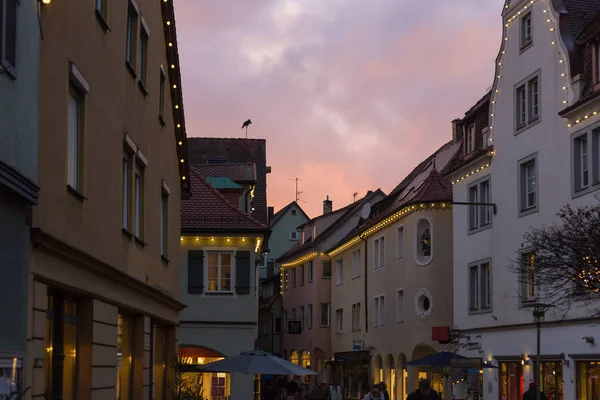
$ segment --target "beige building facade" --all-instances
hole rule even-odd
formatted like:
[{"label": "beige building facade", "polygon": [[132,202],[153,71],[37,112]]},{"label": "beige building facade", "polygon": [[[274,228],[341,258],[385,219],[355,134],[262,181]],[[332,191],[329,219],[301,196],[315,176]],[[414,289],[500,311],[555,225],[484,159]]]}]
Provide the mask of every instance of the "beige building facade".
[{"label": "beige building facade", "polygon": [[449,142],[423,162],[383,200],[372,205],[371,215],[328,252],[332,263],[331,297],[332,321],[331,338],[333,357],[333,383],[341,385],[344,396],[356,398],[369,384],[384,381],[387,385],[391,399],[403,399],[416,388],[418,380],[427,377],[438,391],[442,392],[442,376],[425,369],[408,367],[407,362],[427,356],[440,350],[444,346],[432,340],[432,328],[452,326],[453,317],[452,298],[452,208],[451,185],[441,174],[453,161],[460,147],[460,143]]},{"label": "beige building facade", "polygon": [[29,344],[24,386],[31,388],[27,396],[69,399],[171,399],[173,384],[173,366],[176,355],[176,328],[183,305],[179,300],[179,263],[180,200],[188,193],[186,140],[172,1],[99,0],[94,2],[64,0],[44,5],[40,27],[44,35],[40,59],[39,205],[34,208],[32,220],[28,338]]}]

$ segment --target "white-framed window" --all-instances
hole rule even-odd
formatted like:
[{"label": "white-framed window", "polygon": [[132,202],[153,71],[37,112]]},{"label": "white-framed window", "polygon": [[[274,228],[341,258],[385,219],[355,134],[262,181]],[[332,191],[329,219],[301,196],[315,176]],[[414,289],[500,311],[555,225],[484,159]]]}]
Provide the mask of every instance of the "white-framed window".
[{"label": "white-framed window", "polygon": [[84,118],[83,116],[85,103],[85,93],[72,83],[69,88],[68,97],[68,140],[67,147],[68,153],[67,166],[67,183],[69,187],[82,194],[83,158],[83,140]]},{"label": "white-framed window", "polygon": [[341,259],[336,261],[336,285],[339,285],[343,284],[343,260]]},{"label": "white-framed window", "polygon": [[478,262],[469,264],[469,311],[491,311],[492,306],[491,281],[491,266],[490,259]]},{"label": "white-framed window", "polygon": [[311,304],[308,305],[307,314],[307,325],[308,329],[312,329],[313,325],[313,305]]},{"label": "white-framed window", "polygon": [[144,232],[144,217],[145,211],[144,207],[145,203],[145,166],[136,161],[135,165],[134,184],[134,205],[135,209],[134,216],[134,234],[137,239],[142,239]]},{"label": "white-framed window", "polygon": [[541,97],[540,76],[540,72],[538,71],[519,83],[515,87],[515,118],[516,130],[520,131],[526,128],[530,125],[539,121],[541,116],[540,101]]},{"label": "white-framed window", "polygon": [[296,230],[290,232],[289,238],[291,241],[295,241],[299,240],[299,234]]},{"label": "white-framed window", "polygon": [[140,30],[138,50],[138,58],[137,71],[138,79],[144,88],[144,91],[147,81],[147,72],[149,40],[149,29],[143,17],[141,17]]},{"label": "white-framed window", "polygon": [[336,312],[336,321],[337,333],[339,333],[343,332],[343,309],[337,309]]},{"label": "white-framed window", "polygon": [[384,267],[385,255],[385,236],[381,236],[374,240],[374,255],[373,253],[374,261],[374,269],[379,269]]},{"label": "white-framed window", "polygon": [[535,278],[535,254],[530,251],[525,251],[520,254],[520,263],[521,271],[519,275],[520,292],[521,302],[528,302],[535,301],[537,294],[537,290]]},{"label": "white-framed window", "polygon": [[521,17],[521,40],[520,44],[522,48],[532,43],[532,19],[531,12],[529,12]]},{"label": "white-framed window", "polygon": [[361,303],[354,303],[352,306],[352,331],[359,331],[361,330],[361,326],[360,322],[361,318]]},{"label": "white-framed window", "polygon": [[16,67],[17,39],[17,27],[19,26],[17,16],[17,8],[21,1],[15,0],[0,0],[0,71],[4,70],[15,79],[17,74]]},{"label": "white-framed window", "polygon": [[600,183],[600,128],[596,128],[583,133],[578,132],[573,135],[572,142],[572,162],[573,196],[584,194],[599,188],[598,183]]},{"label": "white-framed window", "polygon": [[303,263],[300,267],[299,273],[300,275],[300,284],[301,286],[304,285],[305,281],[305,266]]},{"label": "white-framed window", "polygon": [[235,285],[234,277],[233,254],[232,252],[227,252],[207,251],[207,255],[206,259],[207,265],[207,292],[212,293],[232,293]]},{"label": "white-framed window", "polygon": [[352,252],[352,278],[354,279],[360,277],[361,273],[361,253],[360,249],[356,249],[356,250]]},{"label": "white-framed window", "polygon": [[304,324],[305,312],[304,306],[301,306],[300,309],[300,315],[301,329],[304,329]]},{"label": "white-framed window", "polygon": [[404,292],[402,289],[398,289],[396,293],[396,323],[400,323],[404,322]]},{"label": "white-framed window", "polygon": [[163,66],[161,64],[160,69],[159,94],[159,120],[164,126],[165,122],[165,115],[166,93],[166,74]]},{"label": "white-framed window", "polygon": [[397,240],[397,248],[396,246],[397,254],[397,260],[401,260],[404,259],[404,252],[405,254],[404,248],[405,244],[404,239],[404,226],[398,226],[396,230]]},{"label": "white-framed window", "polygon": [[468,126],[467,131],[465,149],[465,154],[469,154],[475,150],[475,124],[472,124]]},{"label": "white-framed window", "polygon": [[491,199],[491,181],[489,176],[472,183],[468,188],[469,199],[468,214],[469,230],[473,231],[488,227],[491,225],[492,217],[492,206],[483,204],[489,204]]},{"label": "white-framed window", "polygon": [[320,308],[320,326],[323,327],[329,327],[330,325],[331,307],[330,303],[321,303]]},{"label": "white-framed window", "polygon": [[313,282],[314,277],[313,260],[310,260],[308,263],[308,283]]},{"label": "white-framed window", "polygon": [[132,71],[136,71],[136,63],[138,43],[138,29],[139,11],[135,2],[130,0],[128,7],[126,31],[126,61],[128,65]]},{"label": "white-framed window", "polygon": [[295,288],[297,283],[296,278],[297,278],[296,273],[296,267],[295,267],[291,269],[292,281],[292,288]]},{"label": "white-framed window", "polygon": [[169,223],[169,199],[170,191],[167,185],[163,182],[161,193],[160,217],[161,249],[161,256],[167,259],[168,255],[168,245],[169,231],[168,227]]},{"label": "white-framed window", "polygon": [[131,200],[131,183],[132,171],[133,155],[128,149],[124,149],[123,156],[122,183],[122,228],[127,231],[130,231],[130,219],[132,203]]},{"label": "white-framed window", "polygon": [[96,14],[102,21],[105,25],[108,23],[108,0],[96,0],[95,8]]},{"label": "white-framed window", "polygon": [[373,321],[373,325],[375,328],[385,326],[385,295],[380,295],[375,297],[374,298]]},{"label": "white-framed window", "polygon": [[537,153],[519,161],[519,198],[520,214],[525,215],[538,210],[538,182],[537,177],[538,173],[537,158]]}]

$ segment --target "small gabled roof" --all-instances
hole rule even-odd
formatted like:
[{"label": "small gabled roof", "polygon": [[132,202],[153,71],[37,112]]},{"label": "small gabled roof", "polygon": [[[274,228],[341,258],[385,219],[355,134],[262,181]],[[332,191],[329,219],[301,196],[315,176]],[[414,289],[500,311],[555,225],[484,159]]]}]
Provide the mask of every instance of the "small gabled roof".
[{"label": "small gabled roof", "polygon": [[273,227],[283,215],[285,215],[290,208],[295,205],[305,217],[307,220],[311,220],[308,216],[296,201],[293,201],[281,209],[277,212],[271,217],[270,226]]},{"label": "small gabled roof", "polygon": [[205,180],[214,188],[218,190],[221,189],[237,189],[241,190],[242,186],[233,181],[231,178],[224,176],[204,176]]},{"label": "small gabled roof", "polygon": [[227,177],[238,183],[256,183],[256,167],[254,163],[237,163],[215,164],[199,164],[197,163],[192,165],[202,176],[206,177],[210,176],[215,177],[220,177],[222,176]]},{"label": "small gabled roof", "polygon": [[192,187],[192,197],[187,200],[182,200],[181,207],[181,228],[183,233],[194,233],[198,232],[215,233],[222,233],[267,232],[268,227],[244,212],[230,202],[217,190],[210,185],[205,178],[198,173],[193,166],[190,166],[190,175]]}]

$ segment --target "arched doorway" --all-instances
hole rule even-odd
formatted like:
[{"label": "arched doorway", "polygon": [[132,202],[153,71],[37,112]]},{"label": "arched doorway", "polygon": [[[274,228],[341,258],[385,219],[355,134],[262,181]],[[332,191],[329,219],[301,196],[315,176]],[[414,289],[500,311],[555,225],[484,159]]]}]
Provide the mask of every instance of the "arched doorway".
[{"label": "arched doorway", "polygon": [[408,376],[407,361],[406,357],[404,353],[400,353],[396,359],[397,377],[397,400],[405,400],[409,394],[408,389]]},{"label": "arched doorway", "polygon": [[[437,370],[431,370],[430,368],[422,367],[414,367],[415,375],[412,379],[415,385],[415,388],[418,387],[418,381],[422,379],[429,379],[431,383],[432,389],[436,390],[439,393],[443,393],[444,381],[441,371]],[[415,346],[412,354],[411,361],[419,359],[438,352],[434,348],[426,344],[420,343]]]},{"label": "arched doorway", "polygon": [[194,366],[208,364],[225,358],[224,354],[217,350],[198,345],[181,345],[178,350],[177,364],[175,371],[179,387],[174,389],[196,395],[209,394],[216,399],[225,399],[231,395],[231,387],[230,374],[226,373],[215,373],[211,372],[201,373]]},{"label": "arched doorway", "polygon": [[381,355],[378,354],[373,357],[373,371],[372,384],[378,383],[382,381],[383,381],[383,364]]},{"label": "arched doorway", "polygon": [[394,362],[394,358],[392,354],[387,354],[385,362],[385,379],[384,381],[387,387],[390,396],[390,400],[396,400],[396,370]]},{"label": "arched doorway", "polygon": [[295,349],[294,351],[292,351],[290,358],[290,362],[294,364],[299,365],[299,362],[300,358],[298,353]]}]

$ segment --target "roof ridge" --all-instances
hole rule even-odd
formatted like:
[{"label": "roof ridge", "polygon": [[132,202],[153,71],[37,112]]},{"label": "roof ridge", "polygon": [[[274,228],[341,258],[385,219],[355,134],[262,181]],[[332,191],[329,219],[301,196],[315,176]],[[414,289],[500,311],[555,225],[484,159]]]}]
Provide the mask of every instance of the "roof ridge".
[{"label": "roof ridge", "polygon": [[[196,175],[196,177],[200,179],[201,182],[205,185],[215,194],[227,205],[233,210],[241,216],[245,218],[255,224],[256,224],[262,228],[269,228],[251,216],[245,213],[233,204],[226,198],[216,189],[201,175],[196,170],[191,164],[190,167],[190,172]],[[192,195],[193,197],[193,190]]]},{"label": "roof ridge", "polygon": [[224,140],[232,140],[253,141],[266,141],[266,138],[242,138],[244,137],[239,138],[233,137],[208,137],[204,136],[200,137],[189,137],[188,135],[187,140],[194,139],[208,139],[213,140],[211,139]]}]

